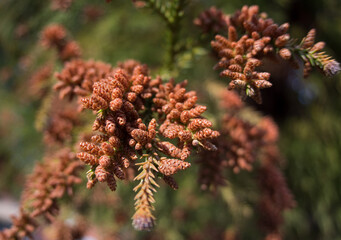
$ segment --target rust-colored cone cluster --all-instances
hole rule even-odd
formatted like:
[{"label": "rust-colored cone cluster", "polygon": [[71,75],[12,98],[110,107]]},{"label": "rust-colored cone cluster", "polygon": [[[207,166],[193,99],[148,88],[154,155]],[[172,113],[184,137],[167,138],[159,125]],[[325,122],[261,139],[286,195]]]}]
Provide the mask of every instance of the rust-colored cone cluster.
[{"label": "rust-colored cone cluster", "polygon": [[60,25],[56,24],[51,24],[44,28],[41,34],[41,41],[42,45],[48,48],[54,48],[57,50],[58,54],[60,60],[64,62],[81,56],[81,50],[78,44],[74,41],[68,39],[66,31],[64,27]]},{"label": "rust-colored cone cluster", "polygon": [[[160,76],[153,79],[148,75],[148,67],[132,60],[119,64],[120,68],[115,69],[112,73],[93,84],[91,96],[82,99],[83,107],[97,111],[97,117],[93,125],[93,130],[99,132],[91,137],[91,142],[81,142],[80,146],[83,152],[78,153],[78,158],[87,164],[91,165],[88,175],[88,188],[93,187],[96,182],[106,182],[111,190],[115,190],[117,185],[117,179],[125,179],[130,168],[140,164],[139,173],[134,180],[140,182],[134,189],[137,193],[135,198],[136,202],[136,212],[133,218],[133,224],[136,229],[143,230],[149,230],[154,224],[154,218],[151,213],[153,209],[152,205],[153,201],[152,192],[156,191],[152,185],[159,187],[154,179],[154,172],[159,172],[164,175],[164,181],[174,189],[178,187],[172,175],[189,167],[190,163],[185,161],[190,155],[193,148],[202,147],[212,150],[217,148],[209,141],[219,136],[219,132],[211,130],[212,123],[200,116],[207,108],[196,104],[197,98],[195,91],[186,92],[186,82],[175,84],[173,80],[163,84]],[[144,159],[141,163],[136,159]]]}]

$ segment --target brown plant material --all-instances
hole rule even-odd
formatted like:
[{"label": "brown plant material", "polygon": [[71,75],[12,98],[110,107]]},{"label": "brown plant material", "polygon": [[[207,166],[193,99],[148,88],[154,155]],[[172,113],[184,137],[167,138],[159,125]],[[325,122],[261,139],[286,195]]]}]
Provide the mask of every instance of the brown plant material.
[{"label": "brown plant material", "polygon": [[58,82],[54,85],[54,89],[58,91],[60,99],[67,99],[72,100],[76,96],[84,97],[90,95],[92,91],[93,84],[108,76],[112,70],[112,66],[103,62],[90,60],[86,61],[80,59],[76,59],[65,63],[64,67],[60,73],[56,73],[55,76],[57,78]]},{"label": "brown plant material", "polygon": [[62,26],[57,24],[51,24],[44,28],[41,34],[41,42],[44,47],[49,48],[54,48],[58,51],[59,59],[63,62],[70,60],[74,58],[77,58],[81,56],[81,50],[77,42],[69,40],[67,37],[66,29]]},{"label": "brown plant material", "polygon": [[53,156],[51,159],[47,159],[36,167],[27,182],[22,200],[25,207],[30,210],[32,217],[43,216],[47,221],[52,221],[58,212],[58,205],[57,200],[66,194],[72,195],[72,186],[81,182],[78,173],[82,166],[81,162],[77,161],[74,154],[68,149],[63,149],[56,156],[59,161],[55,161]]},{"label": "brown plant material", "polygon": [[63,26],[56,24],[52,24],[44,28],[41,34],[41,41],[42,45],[49,48],[54,47],[58,48],[58,49],[63,47],[65,44],[67,34],[65,29]]},{"label": "brown plant material", "polygon": [[199,27],[201,28],[204,33],[217,33],[225,31],[227,31],[228,27],[227,22],[227,16],[220,10],[213,6],[207,10],[203,11],[198,17],[198,18],[194,19],[194,24]]},{"label": "brown plant material", "polygon": [[12,225],[9,229],[5,229],[0,232],[0,239],[3,240],[12,240],[20,238],[21,239],[25,237],[30,237],[28,238],[33,239],[33,233],[38,226],[38,224],[34,218],[29,214],[25,213],[25,212],[21,207],[20,211],[20,215],[18,217],[12,216]]},{"label": "brown plant material", "polygon": [[39,217],[44,217],[48,222],[52,222],[59,211],[59,207],[58,200],[67,194],[72,196],[72,188],[75,184],[79,184],[81,180],[78,175],[79,171],[82,167],[81,162],[77,161],[74,154],[68,149],[63,149],[55,156],[51,156],[47,158],[41,163],[36,166],[32,174],[28,177],[22,198],[22,203],[21,216],[13,218],[13,223],[12,227],[1,232],[0,237],[4,237],[6,239],[17,239],[27,236],[32,238],[32,233],[38,225],[36,219]]},{"label": "brown plant material", "polygon": [[215,194],[220,186],[226,186],[226,180],[223,172],[226,167],[226,160],[224,154],[224,150],[229,148],[223,138],[223,134],[213,141],[218,150],[213,152],[207,150],[200,152],[197,162],[200,166],[199,171],[199,175],[198,179],[200,186],[202,190],[210,190]]},{"label": "brown plant material", "polygon": [[44,131],[44,142],[49,145],[58,143],[62,144],[69,140],[71,140],[72,136],[72,131],[74,127],[82,124],[82,123],[79,117],[79,113],[77,111],[77,105],[73,104],[68,104],[64,101],[60,101],[56,98],[54,102],[55,103],[48,115],[47,123],[45,124]]},{"label": "brown plant material", "polygon": [[280,227],[283,222],[283,211],[291,208],[295,206],[295,202],[292,194],[286,183],[284,176],[277,165],[281,162],[281,157],[277,146],[278,136],[278,128],[271,118],[267,117],[262,119],[259,125],[265,132],[261,159],[262,165],[258,171],[261,194],[261,198],[259,203],[260,213],[260,224],[267,235],[266,239],[281,239]]},{"label": "brown plant material", "polygon": [[226,114],[223,120],[223,125],[222,134],[228,137],[228,142],[229,150],[226,154],[227,164],[232,168],[235,173],[238,173],[241,169],[251,171],[253,168],[253,164],[257,158],[257,149],[261,146],[262,142],[263,133],[260,129],[237,117]]},{"label": "brown plant material", "polygon": [[[185,161],[190,155],[193,147],[199,143],[205,148],[215,149],[209,141],[217,137],[219,132],[211,130],[212,123],[200,116],[207,108],[196,104],[197,97],[195,92],[186,92],[186,82],[175,84],[173,80],[163,85],[161,78],[152,79],[148,75],[148,67],[132,60],[119,64],[122,68],[117,68],[112,75],[94,83],[91,97],[82,98],[83,107],[97,111],[97,117],[93,125],[93,130],[100,132],[92,137],[91,142],[80,142],[83,152],[78,153],[78,158],[87,164],[91,165],[88,175],[88,188],[92,187],[98,182],[107,182],[111,190],[115,190],[117,185],[117,179],[127,179],[128,170],[135,165],[141,165],[139,169],[140,173],[134,179],[140,181],[135,190],[140,189],[136,196],[136,213],[133,218],[133,224],[136,229],[147,230],[153,226],[155,218],[151,215],[153,199],[150,194],[151,185],[155,186],[153,171],[169,176],[164,179],[174,190],[178,185],[169,177],[179,171],[187,168],[191,165]],[[176,139],[177,143],[171,143],[166,139]],[[136,164],[138,158],[146,160]],[[151,114],[155,113],[154,119]],[[161,135],[164,140],[160,140]]]},{"label": "brown plant material", "polygon": [[[252,98],[258,103],[262,102],[260,89],[271,87],[269,72],[259,72],[257,68],[262,65],[262,58],[267,57],[276,60],[277,57],[290,61],[294,67],[298,65],[296,58],[301,58],[305,63],[304,75],[307,76],[313,66],[322,69],[325,75],[330,76],[334,75],[340,71],[339,63],[332,59],[320,50],[324,47],[324,43],[320,42],[314,45],[315,29],[310,32],[298,47],[287,32],[290,24],[286,23],[278,26],[271,18],[267,18],[265,14],[259,14],[258,6],[244,6],[232,16],[227,17],[228,34],[227,38],[221,35],[216,35],[215,40],[211,42],[212,47],[219,57],[219,61],[214,68],[222,68],[221,76],[227,77],[231,80],[228,86],[229,90],[238,89],[243,97],[248,96]],[[242,30],[242,35],[238,37],[237,29]],[[293,57],[294,53],[296,57]]]},{"label": "brown plant material", "polygon": [[333,59],[324,52],[322,51],[325,46],[325,42],[319,42],[315,43],[316,31],[315,29],[311,29],[303,39],[300,44],[299,49],[301,56],[304,61],[304,68],[303,72],[305,78],[309,76],[311,71],[313,70],[313,67],[317,66],[326,76],[331,77],[337,74],[341,70],[340,65],[337,61]]}]

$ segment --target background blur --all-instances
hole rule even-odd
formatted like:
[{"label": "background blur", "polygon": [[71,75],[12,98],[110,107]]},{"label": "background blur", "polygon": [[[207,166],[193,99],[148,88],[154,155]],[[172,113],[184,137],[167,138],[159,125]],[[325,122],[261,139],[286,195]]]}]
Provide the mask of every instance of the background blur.
[{"label": "background blur", "polygon": [[[29,77],[44,63],[57,61],[55,51],[43,49],[39,43],[39,32],[49,23],[61,23],[68,31],[70,36],[78,42],[82,49],[84,58],[106,61],[114,66],[116,62],[132,58],[149,65],[153,76],[161,72],[165,49],[165,27],[160,18],[149,10],[135,8],[131,2],[126,0],[114,0],[108,4],[103,0],[76,0],[67,11],[52,10],[50,1],[30,0],[24,1],[0,0],[0,200],[19,201],[26,174],[30,173],[36,161],[41,161],[43,153],[42,134],[35,129],[35,120],[40,104],[39,99],[33,99],[27,93]],[[272,66],[274,87],[263,91],[263,105],[255,106],[259,112],[273,116],[280,127],[281,138],[280,145],[286,163],[283,167],[290,188],[297,202],[297,207],[285,213],[285,223],[282,229],[287,239],[341,239],[341,100],[341,77],[327,78],[315,71],[308,79],[301,80],[301,71],[284,69],[277,70],[278,66]],[[237,175],[229,174],[231,184],[225,187],[215,196],[201,191],[197,181],[197,170],[196,166],[176,176],[180,187],[177,193],[163,186],[156,195],[156,208],[157,226],[154,232],[142,233],[133,231],[130,222],[133,211],[132,187],[125,184],[120,184],[116,193],[110,193],[98,186],[96,192],[105,199],[89,200],[87,204],[67,205],[61,214],[67,219],[75,219],[79,211],[94,225],[100,225],[111,239],[232,239],[237,230],[241,239],[259,239],[261,235],[255,220],[257,215],[254,201],[256,192],[253,173],[243,172]],[[181,32],[182,39],[195,38],[201,32],[192,23],[199,13],[213,5],[227,13],[232,13],[244,5],[259,4],[261,12],[265,12],[278,23],[290,22],[290,36],[300,39],[312,28],[317,29],[317,41],[326,41],[328,53],[341,62],[341,0],[293,0],[257,1],[193,0],[186,10]],[[212,68],[217,61],[210,56],[210,47],[207,41],[207,45],[184,54],[178,59],[177,81],[188,79],[190,87],[199,92],[201,103],[208,105],[215,96],[213,91],[206,91],[213,84],[224,84],[224,80]],[[79,198],[92,199],[91,193],[83,186],[75,192]],[[55,71],[60,70],[62,66],[56,64]],[[0,205],[1,213],[6,205]]]}]

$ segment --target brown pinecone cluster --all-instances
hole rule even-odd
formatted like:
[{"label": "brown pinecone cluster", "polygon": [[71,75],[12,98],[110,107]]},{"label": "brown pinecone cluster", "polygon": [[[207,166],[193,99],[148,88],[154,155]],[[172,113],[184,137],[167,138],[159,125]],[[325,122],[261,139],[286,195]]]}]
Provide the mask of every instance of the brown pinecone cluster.
[{"label": "brown pinecone cluster", "polygon": [[260,223],[267,235],[267,239],[281,239],[280,228],[283,222],[283,214],[284,210],[289,209],[295,206],[295,201],[283,175],[278,166],[281,162],[281,158],[277,144],[279,134],[277,127],[273,120],[265,116],[258,125],[265,133],[263,140],[263,144],[261,156],[261,166],[258,170],[259,182],[261,193],[261,197],[259,201]]},{"label": "brown pinecone cluster", "polygon": [[280,227],[283,221],[282,215],[284,210],[291,208],[295,205],[293,197],[279,168],[279,165],[282,161],[277,144],[279,135],[277,126],[270,117],[262,117],[257,124],[250,123],[242,118],[243,112],[245,109],[242,102],[236,93],[232,91],[225,91],[222,95],[222,103],[221,105],[225,112],[222,121],[220,135],[214,142],[218,148],[217,152],[209,153],[204,151],[200,153],[198,162],[200,167],[199,174],[199,181],[203,190],[209,189],[216,193],[218,187],[225,185],[226,177],[223,170],[231,167],[236,174],[241,170],[246,170],[250,171],[254,169],[258,172],[261,195],[259,204],[260,208],[260,222],[267,235],[268,239],[281,239],[280,231]]},{"label": "brown pinecone cluster", "polygon": [[57,200],[66,194],[71,195],[72,193],[72,188],[75,184],[79,184],[81,180],[78,175],[80,170],[82,169],[82,163],[77,160],[75,154],[68,149],[64,149],[59,151],[56,157],[48,158],[44,160],[41,164],[37,165],[32,174],[29,178],[25,187],[22,201],[26,204],[25,208],[30,209],[32,217],[43,216],[46,220],[51,221],[53,220],[59,209]]},{"label": "brown pinecone cluster", "polygon": [[68,39],[66,31],[64,27],[60,25],[56,24],[52,24],[44,28],[41,34],[41,41],[42,45],[48,48],[54,48],[57,50],[58,54],[60,60],[64,62],[74,58],[77,58],[81,56],[81,50],[77,42]]},{"label": "brown pinecone cluster", "polygon": [[52,104],[51,110],[48,115],[46,123],[44,129],[44,142],[48,145],[53,145],[57,143],[63,144],[67,141],[71,140],[72,136],[72,132],[73,128],[82,124],[79,114],[77,110],[77,105],[68,103],[69,102],[58,100],[60,99],[55,99]]},{"label": "brown pinecone cluster", "polygon": [[340,70],[340,64],[329,56],[324,52],[322,51],[325,46],[325,43],[320,41],[320,42],[315,43],[316,31],[315,29],[311,29],[303,39],[299,46],[299,50],[304,61],[304,78],[308,77],[314,66],[317,66],[326,76],[330,77],[336,75]]},{"label": "brown pinecone cluster", "polygon": [[225,31],[227,31],[228,27],[227,22],[228,17],[220,10],[213,6],[213,7],[210,8],[201,13],[194,21],[194,24],[202,29],[203,33],[217,33]]},{"label": "brown pinecone cluster", "polygon": [[18,217],[14,216],[12,216],[12,224],[11,228],[2,230],[0,233],[0,240],[2,240],[23,239],[24,237],[28,237],[32,239],[33,239],[33,233],[38,226],[38,224],[34,218],[29,214],[25,213],[23,209],[20,209],[20,214]]},{"label": "brown pinecone cluster", "polygon": [[214,142],[218,149],[217,151],[212,153],[204,151],[200,153],[198,162],[200,166],[199,175],[199,181],[203,190],[209,189],[215,192],[219,186],[225,185],[224,169],[228,168],[229,170],[231,167],[236,174],[242,170],[251,171],[254,167],[254,163],[258,158],[262,144],[264,135],[264,131],[240,117],[240,113],[243,109],[244,105],[239,96],[234,91],[225,91],[222,94],[221,105],[225,113],[222,118],[221,128],[220,131],[221,135]]},{"label": "brown pinecone cluster", "polygon": [[[271,87],[272,84],[269,82],[270,74],[266,72],[258,72],[257,69],[262,63],[261,58],[266,55],[274,54],[277,48],[280,49],[280,56],[286,59],[292,57],[281,53],[284,47],[290,39],[288,32],[289,24],[285,23],[280,26],[276,25],[271,18],[265,18],[264,14],[259,14],[258,6],[244,6],[241,11],[237,11],[234,15],[228,18],[228,39],[220,35],[216,35],[215,40],[211,42],[212,47],[218,54],[220,60],[215,68],[224,68],[220,75],[230,78],[229,89],[239,89],[243,97],[246,95],[253,98],[258,103],[262,103],[260,89]],[[245,34],[238,38],[237,29],[242,29]]]},{"label": "brown pinecone cluster", "polygon": [[111,65],[98,61],[88,60],[90,61],[85,61],[81,59],[75,59],[65,63],[64,67],[60,73],[56,73],[55,76],[57,78],[58,82],[54,85],[54,89],[58,91],[60,99],[67,99],[72,100],[76,96],[84,97],[90,95],[92,92],[92,87],[94,83],[99,81],[109,75],[113,70]]},{"label": "brown pinecone cluster", "polygon": [[72,188],[75,184],[79,184],[81,180],[78,175],[79,171],[82,167],[82,163],[77,160],[74,153],[73,153],[68,149],[63,149],[55,156],[47,158],[41,163],[36,166],[32,174],[26,182],[26,184],[22,198],[22,207],[20,217],[13,217],[13,223],[12,227],[1,232],[0,237],[2,239],[20,239],[27,236],[32,238],[32,233],[38,226],[36,219],[39,217],[44,217],[48,222],[53,221],[59,210],[58,200],[67,194],[72,195]]},{"label": "brown pinecone cluster", "polygon": [[227,136],[226,143],[228,150],[225,157],[227,160],[227,165],[232,168],[235,173],[238,173],[241,169],[244,170],[250,171],[253,169],[253,165],[257,158],[258,151],[262,144],[263,131],[261,131],[258,127],[251,124],[236,116],[225,114],[223,121],[222,129],[221,131],[222,135]]},{"label": "brown pinecone cluster", "polygon": [[[304,75],[307,76],[312,66],[316,66],[323,70],[324,74],[328,76],[334,75],[340,71],[339,63],[332,59],[321,51],[324,46],[324,42],[319,42],[314,45],[315,30],[311,30],[300,45],[296,45],[288,33],[289,24],[285,23],[281,25],[277,25],[271,18],[267,18],[265,13],[259,14],[259,10],[258,6],[244,6],[242,9],[231,16],[226,16],[228,29],[228,38],[221,35],[216,35],[215,40],[211,42],[212,47],[219,57],[219,61],[215,68],[217,69],[222,68],[221,76],[227,77],[231,80],[228,89],[238,89],[243,97],[248,96],[252,98],[258,103],[262,102],[260,89],[272,87],[269,81],[271,75],[267,72],[258,72],[258,67],[262,65],[262,58],[267,57],[276,61],[277,56],[292,63],[293,67],[299,68],[298,59],[302,59],[305,63]],[[242,31],[242,35],[238,37],[237,29]]]},{"label": "brown pinecone cluster", "polygon": [[[125,68],[117,68],[113,74],[94,83],[92,96],[81,99],[84,107],[97,111],[97,117],[93,125],[93,130],[99,133],[93,135],[90,142],[80,142],[83,152],[78,153],[78,158],[92,167],[88,173],[88,187],[90,188],[98,181],[107,183],[111,190],[116,190],[116,178],[123,180],[126,176],[126,171],[135,165],[140,166],[135,180],[141,182],[133,190],[137,192],[136,199],[136,213],[133,218],[133,224],[136,229],[143,230],[150,229],[154,223],[154,218],[151,213],[153,200],[152,193],[156,191],[152,185],[159,187],[154,179],[156,171],[164,175],[164,181],[170,185],[173,189],[177,189],[177,184],[171,176],[180,170],[184,170],[191,165],[185,160],[190,156],[192,149],[202,146],[207,149],[214,150],[215,146],[209,142],[220,134],[216,131],[211,130],[212,123],[200,116],[207,108],[197,104],[197,97],[194,91],[186,92],[186,82],[175,84],[173,80],[163,84],[160,76],[153,79],[149,76],[147,66],[131,61],[119,65]],[[139,162],[138,158],[143,160]]]}]

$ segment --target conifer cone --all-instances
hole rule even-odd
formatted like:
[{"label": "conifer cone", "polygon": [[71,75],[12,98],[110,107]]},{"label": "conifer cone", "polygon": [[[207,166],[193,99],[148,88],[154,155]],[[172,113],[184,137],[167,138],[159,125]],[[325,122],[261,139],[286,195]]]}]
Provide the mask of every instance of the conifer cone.
[{"label": "conifer cone", "polygon": [[53,24],[46,26],[41,33],[41,43],[44,47],[49,48],[54,48],[56,49],[59,56],[59,59],[63,62],[69,61],[69,60],[80,57],[81,55],[81,49],[78,44],[77,42],[73,41],[70,40],[67,35],[66,30],[64,27],[58,24]]},{"label": "conifer cone", "polygon": [[[174,190],[178,187],[175,181],[171,176],[179,170],[183,170],[189,167],[190,163],[184,161],[190,156],[192,148],[204,147],[213,151],[217,148],[209,141],[219,136],[218,132],[211,129],[212,123],[200,116],[207,108],[196,104],[197,98],[195,91],[187,92],[185,88],[186,82],[175,84],[173,80],[163,84],[160,76],[153,79],[148,76],[148,67],[132,60],[119,64],[112,74],[93,84],[91,96],[82,98],[83,107],[98,112],[92,130],[98,132],[88,141],[79,143],[82,151],[77,154],[78,158],[92,167],[88,172],[88,188],[92,188],[97,182],[107,182],[111,190],[115,190],[117,186],[117,179],[126,180],[130,168],[139,164],[139,173],[134,180],[140,182],[136,187],[136,212],[133,218],[133,226],[139,230],[148,230],[153,227],[155,218],[152,214],[154,200],[150,192],[156,191],[152,185],[159,187],[154,180],[154,171],[165,175],[164,179]],[[169,139],[174,139],[173,143],[169,142]],[[162,135],[163,141],[159,140]]]},{"label": "conifer cone", "polygon": [[299,51],[304,62],[304,70],[303,70],[305,78],[309,76],[314,67],[316,66],[322,71],[325,76],[331,77],[337,74],[341,70],[340,65],[337,61],[333,59],[324,52],[323,49],[325,46],[325,42],[319,42],[315,43],[316,31],[315,29],[311,29],[303,39],[299,46]]},{"label": "conifer cone", "polygon": [[194,19],[194,24],[199,27],[201,28],[204,33],[217,33],[225,31],[227,31],[228,26],[227,23],[227,16],[220,10],[213,6],[207,10],[203,11],[198,17],[198,18]]},{"label": "conifer cone", "polygon": [[108,64],[98,61],[97,62],[92,60],[86,61],[80,59],[76,59],[69,62],[65,63],[64,67],[60,73],[56,73],[55,76],[58,81],[54,86],[55,90],[59,91],[59,97],[62,99],[67,99],[72,100],[76,96],[84,97],[90,95],[92,91],[93,84],[110,75],[112,71],[112,65]]},{"label": "conifer cone", "polygon": [[28,238],[33,239],[33,233],[36,229],[38,227],[38,223],[37,222],[31,215],[27,213],[21,208],[20,210],[20,214],[18,217],[12,216],[12,224],[11,228],[2,230],[0,233],[0,240],[7,240],[16,239],[20,238],[21,239],[25,237],[30,237]]},{"label": "conifer cone", "polygon": [[[278,57],[290,62],[294,67],[298,68],[297,58],[301,58],[305,62],[304,73],[305,78],[314,66],[321,69],[325,75],[332,76],[336,74],[340,71],[340,64],[321,51],[324,46],[323,42],[314,43],[315,35],[315,30],[311,30],[298,47],[288,34],[289,24],[285,23],[281,25],[277,25],[271,18],[267,18],[265,14],[259,13],[258,6],[244,6],[241,10],[226,18],[228,29],[228,36],[216,35],[215,40],[211,42],[211,46],[216,53],[219,61],[214,68],[222,68],[223,70],[220,75],[230,79],[228,89],[238,89],[243,97],[248,96],[252,98],[258,103],[262,102],[260,89],[271,87],[270,76],[269,72],[259,72],[258,67],[262,65],[262,58],[267,57],[276,61]],[[241,30],[242,35],[238,37],[237,29]]]},{"label": "conifer cone", "polygon": [[32,238],[32,233],[38,226],[37,217],[43,217],[50,222],[54,220],[59,211],[59,207],[58,200],[67,194],[72,196],[72,189],[75,184],[79,184],[81,180],[78,175],[79,171],[82,167],[82,163],[76,160],[75,155],[68,149],[63,149],[55,155],[51,155],[35,167],[32,174],[28,177],[21,202],[21,212],[19,217],[13,217],[13,226],[0,232],[0,239],[21,239],[25,237],[29,237]]},{"label": "conifer cone", "polygon": [[80,126],[84,123],[80,119],[79,113],[77,111],[77,105],[68,103],[65,101],[59,101],[55,96],[54,100],[54,104],[50,111],[47,115],[47,120],[44,127],[44,142],[49,145],[59,144],[63,144],[68,141],[72,139],[72,131],[76,126]]}]

